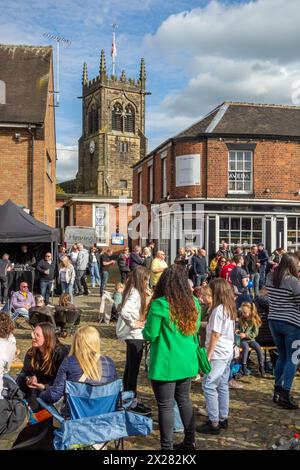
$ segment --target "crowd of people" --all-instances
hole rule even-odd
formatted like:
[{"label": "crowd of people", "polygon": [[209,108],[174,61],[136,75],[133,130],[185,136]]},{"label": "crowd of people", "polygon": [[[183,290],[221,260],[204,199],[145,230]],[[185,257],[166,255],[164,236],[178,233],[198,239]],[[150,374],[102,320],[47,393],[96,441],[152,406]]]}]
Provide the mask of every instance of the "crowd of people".
[{"label": "crowd of people", "polygon": [[[92,288],[99,286],[99,295],[104,297],[111,268],[117,263],[121,275],[113,296],[113,316],[116,320],[116,337],[127,344],[123,377],[123,389],[135,393],[130,410],[149,416],[152,410],[139,399],[138,378],[143,354],[150,349],[148,375],[157,404],[161,449],[195,449],[195,434],[219,434],[229,427],[230,388],[238,387],[233,374],[234,367],[239,364],[242,376],[250,374],[249,357],[251,349],[256,351],[259,377],[265,378],[266,374],[264,357],[261,346],[262,331],[277,349],[273,402],[284,409],[298,409],[291,395],[291,389],[300,359],[295,352],[300,339],[300,253],[286,253],[280,247],[270,257],[262,244],[255,245],[245,252],[240,248],[231,251],[227,241],[222,241],[220,248],[209,264],[204,249],[180,248],[174,263],[168,266],[163,251],[155,251],[155,244],[142,248],[136,245],[130,253],[127,247],[116,258],[110,249],[99,251],[95,245],[88,251],[80,244],[74,245],[68,254],[64,246],[59,251],[60,264],[58,277],[62,293],[55,309],[49,305],[49,284],[54,280],[49,253],[38,264],[41,277],[41,294],[34,298],[24,281],[12,298],[13,314],[0,313],[0,402],[2,376],[9,369],[15,350],[14,328],[16,318],[22,314],[33,326],[32,345],[25,356],[23,368],[16,381],[33,411],[38,411],[38,395],[47,403],[55,403],[63,397],[66,379],[98,384],[103,384],[117,379],[116,367],[112,359],[101,353],[99,330],[89,325],[77,327],[80,320],[80,313],[73,303],[73,296],[89,295],[86,273],[89,267]],[[207,423],[195,426],[195,411],[190,396],[192,381],[201,383],[206,405],[204,412],[208,417]],[[58,328],[61,335],[66,331],[66,324],[74,326],[71,349],[62,344],[58,338]],[[174,415],[179,419],[185,436],[180,444],[173,443]]]}]

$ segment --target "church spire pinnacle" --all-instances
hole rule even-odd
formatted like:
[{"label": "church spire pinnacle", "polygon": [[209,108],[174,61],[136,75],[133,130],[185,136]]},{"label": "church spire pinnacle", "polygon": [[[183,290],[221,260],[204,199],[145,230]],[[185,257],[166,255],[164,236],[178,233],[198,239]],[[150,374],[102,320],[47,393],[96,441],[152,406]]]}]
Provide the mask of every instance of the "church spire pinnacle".
[{"label": "church spire pinnacle", "polygon": [[101,51],[100,68],[99,67],[100,78],[106,78],[106,65],[105,52],[103,48]]},{"label": "church spire pinnacle", "polygon": [[88,82],[88,76],[87,65],[85,62],[83,65],[82,83],[82,85],[86,85]]},{"label": "church spire pinnacle", "polygon": [[139,78],[143,89],[145,87],[146,75],[145,62],[143,57],[141,60],[140,70],[140,74]]}]

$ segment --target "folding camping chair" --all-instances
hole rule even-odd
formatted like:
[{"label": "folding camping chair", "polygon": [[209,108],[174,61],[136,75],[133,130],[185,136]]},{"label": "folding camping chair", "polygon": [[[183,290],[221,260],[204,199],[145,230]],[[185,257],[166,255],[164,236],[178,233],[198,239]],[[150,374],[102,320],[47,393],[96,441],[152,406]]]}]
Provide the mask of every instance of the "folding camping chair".
[{"label": "folding camping chair", "polygon": [[54,431],[54,446],[56,450],[62,450],[73,449],[90,446],[97,444],[103,444],[102,449],[110,442],[114,440],[116,449],[123,448],[123,438],[128,436],[147,435],[152,432],[152,419],[140,414],[128,411],[134,395],[133,392],[122,392],[122,380],[119,379],[115,381],[104,385],[94,385],[87,383],[67,381],[65,391],[66,403],[64,417],[58,411],[55,407],[44,402],[39,397],[38,400],[42,407],[48,410],[59,423],[59,428]]}]

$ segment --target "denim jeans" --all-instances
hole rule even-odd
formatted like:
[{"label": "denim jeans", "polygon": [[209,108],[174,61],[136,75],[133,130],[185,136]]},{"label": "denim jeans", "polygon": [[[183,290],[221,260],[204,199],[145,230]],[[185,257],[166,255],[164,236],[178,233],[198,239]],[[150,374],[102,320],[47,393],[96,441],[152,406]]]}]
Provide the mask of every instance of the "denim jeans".
[{"label": "denim jeans", "polygon": [[101,283],[99,271],[99,267],[97,262],[92,262],[90,265],[91,284],[92,288],[93,286],[94,288],[97,283],[100,288]]},{"label": "denim jeans", "polygon": [[11,315],[12,320],[14,321],[20,316],[24,317],[27,320],[29,320],[29,314],[27,309],[25,308],[18,308],[13,311]]},{"label": "denim jeans", "polygon": [[258,296],[260,287],[259,286],[260,278],[260,274],[258,273],[252,273],[254,274],[250,274],[250,278],[253,282],[253,289],[254,297]]},{"label": "denim jeans", "polygon": [[101,274],[101,278],[100,295],[102,296],[105,290],[106,290],[106,286],[109,276],[109,272],[107,271],[103,271]]},{"label": "denim jeans", "polygon": [[250,348],[254,349],[256,351],[260,367],[264,367],[264,359],[262,350],[260,346],[257,342],[253,340],[253,341],[242,340],[241,342],[242,352],[242,364],[247,364],[248,357]]},{"label": "denim jeans", "polygon": [[259,282],[259,288],[262,289],[264,287],[266,279],[266,272],[267,266],[265,265],[261,265],[259,269],[259,273],[260,277]]},{"label": "denim jeans", "polygon": [[0,304],[2,299],[2,303],[6,303],[8,296],[8,281],[7,276],[0,276]]},{"label": "denim jeans", "polygon": [[293,355],[299,346],[299,344],[292,344],[296,341],[300,341],[300,328],[288,323],[282,322],[283,321],[270,320],[269,323],[270,328],[275,344],[277,348],[278,356],[275,369],[275,385],[280,386],[289,391],[291,389],[293,381],[299,362]]},{"label": "denim jeans", "polygon": [[49,300],[52,289],[53,281],[49,280],[41,279],[40,282],[40,292],[44,299],[46,306],[49,302]]},{"label": "denim jeans", "polygon": [[74,284],[70,282],[71,283],[64,282],[66,281],[61,281],[61,287],[62,293],[66,293],[70,295],[71,299],[71,302],[73,302],[73,288]]},{"label": "denim jeans", "polygon": [[203,282],[207,279],[207,274],[197,274],[199,275],[195,275],[194,279],[194,283],[195,287],[197,287],[201,286]]},{"label": "denim jeans", "polygon": [[249,294],[246,292],[239,294],[237,299],[236,301],[236,305],[237,311],[240,308],[242,303],[245,302],[250,302],[251,304],[252,300],[250,294]]},{"label": "denim jeans", "polygon": [[230,370],[231,359],[212,359],[211,362],[212,369],[210,373],[204,376],[202,387],[206,401],[208,414],[210,421],[215,422],[219,422],[219,420],[223,420],[228,418],[229,410],[229,385],[228,385]]},{"label": "denim jeans", "polygon": [[152,380],[152,386],[158,406],[158,412],[161,448],[173,450],[174,409],[174,398],[177,403],[179,410],[180,416],[184,425],[185,443],[191,445],[195,443],[195,419],[192,402],[190,398],[191,378],[168,382],[164,381],[158,381]]}]

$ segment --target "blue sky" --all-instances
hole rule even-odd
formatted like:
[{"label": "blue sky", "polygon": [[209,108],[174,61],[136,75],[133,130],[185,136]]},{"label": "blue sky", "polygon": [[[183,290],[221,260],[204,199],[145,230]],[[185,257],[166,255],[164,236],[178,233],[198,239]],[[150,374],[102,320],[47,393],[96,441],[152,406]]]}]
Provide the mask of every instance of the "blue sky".
[{"label": "blue sky", "polygon": [[298,20],[300,12],[300,0],[84,0],[27,0],[0,0],[0,43],[45,45],[50,43],[42,36],[45,31],[60,35],[71,40],[71,44],[61,48],[60,105],[56,112],[58,159],[57,172],[59,181],[75,176],[77,169],[77,142],[81,134],[81,101],[76,98],[81,95],[82,64],[87,61],[90,80],[98,74],[100,52],[103,47],[106,51],[107,66],[111,67],[111,22],[117,22],[117,74],[124,68],[128,77],[138,77],[141,56],[145,58],[147,71],[147,89],[153,93],[147,99],[146,128],[150,150],[167,138],[186,128],[224,100],[290,104],[300,104],[300,36],[298,32]]}]

